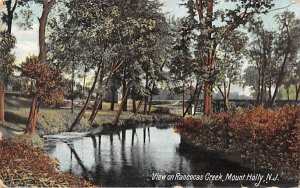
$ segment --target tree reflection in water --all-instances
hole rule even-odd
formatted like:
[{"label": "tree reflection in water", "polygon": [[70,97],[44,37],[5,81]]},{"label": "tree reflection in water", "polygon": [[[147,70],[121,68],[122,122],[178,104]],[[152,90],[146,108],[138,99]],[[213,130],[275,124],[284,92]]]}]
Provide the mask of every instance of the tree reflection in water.
[{"label": "tree reflection in water", "polygon": [[[50,156],[56,157],[60,162],[62,171],[69,171],[75,174],[81,175],[91,180],[94,184],[102,186],[170,186],[178,185],[185,186],[235,186],[241,187],[241,182],[222,182],[200,181],[166,181],[152,180],[152,173],[169,174],[174,174],[178,173],[185,174],[204,174],[208,173],[217,174],[221,173],[225,174],[228,172],[236,174],[251,173],[254,172],[237,164],[226,161],[199,151],[187,146],[183,143],[181,143],[180,136],[174,132],[172,128],[166,129],[158,129],[154,127],[122,129],[119,132],[109,132],[108,134],[74,140],[68,145],[61,142],[56,142],[55,147],[51,146],[48,152]],[[142,143],[138,138],[143,138]]]}]

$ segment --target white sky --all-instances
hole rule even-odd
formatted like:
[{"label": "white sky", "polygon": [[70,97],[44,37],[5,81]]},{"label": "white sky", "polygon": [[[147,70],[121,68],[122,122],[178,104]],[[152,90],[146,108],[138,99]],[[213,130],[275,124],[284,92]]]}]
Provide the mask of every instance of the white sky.
[{"label": "white sky", "polygon": [[[12,31],[15,36],[16,36],[17,40],[15,51],[18,62],[22,62],[26,56],[34,54],[38,54],[38,24],[36,19],[32,30],[23,31],[18,28],[14,24]],[[179,0],[160,0],[164,5],[161,10],[171,16],[181,17],[186,14],[186,9],[182,6],[178,5],[185,1]],[[295,1],[299,2],[298,4],[294,4],[288,7],[288,9],[296,13],[299,18],[300,16],[300,0],[274,0],[275,4],[275,8],[284,7],[294,2]],[[274,11],[265,16],[264,15],[264,19],[266,26],[270,28],[274,28],[273,16],[279,11]],[[244,90],[239,87],[233,87],[232,90],[234,92],[240,92],[238,93],[249,95],[248,89]],[[280,11],[283,11],[282,8]]]}]

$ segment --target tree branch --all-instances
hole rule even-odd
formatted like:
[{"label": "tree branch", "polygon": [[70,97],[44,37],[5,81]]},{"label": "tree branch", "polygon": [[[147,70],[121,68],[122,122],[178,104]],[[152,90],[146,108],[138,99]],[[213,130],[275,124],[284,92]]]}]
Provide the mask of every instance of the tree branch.
[{"label": "tree branch", "polygon": [[269,12],[272,12],[284,9],[286,9],[295,4],[297,4],[295,1],[294,3],[290,3],[289,5],[282,7],[270,10]]},{"label": "tree branch", "polygon": [[14,7],[13,5],[12,12],[16,11],[15,10],[18,2],[18,0],[15,0]]}]

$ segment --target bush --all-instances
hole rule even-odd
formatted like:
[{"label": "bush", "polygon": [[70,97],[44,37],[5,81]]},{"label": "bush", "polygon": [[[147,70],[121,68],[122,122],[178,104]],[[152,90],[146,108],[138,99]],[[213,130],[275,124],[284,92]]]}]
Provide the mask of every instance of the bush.
[{"label": "bush", "polygon": [[286,106],[276,110],[270,110],[259,107],[240,111],[234,114],[230,114],[222,113],[214,115],[208,119],[196,119],[191,117],[184,119],[181,123],[176,126],[177,131],[183,134],[202,146],[206,149],[214,151],[219,151],[226,152],[235,151],[239,152],[242,158],[250,162],[254,162],[262,168],[274,170],[281,172],[286,177],[291,179],[298,177],[300,171],[299,166],[300,161],[299,157],[300,139],[300,107],[294,107]]},{"label": "bush", "polygon": [[157,107],[153,112],[153,113],[158,114],[170,114],[170,109],[166,107]]}]

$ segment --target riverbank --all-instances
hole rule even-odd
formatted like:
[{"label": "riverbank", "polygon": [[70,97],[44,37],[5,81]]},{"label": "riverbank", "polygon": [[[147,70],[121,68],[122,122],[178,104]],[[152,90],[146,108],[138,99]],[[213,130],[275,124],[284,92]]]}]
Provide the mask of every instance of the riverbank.
[{"label": "riverbank", "polygon": [[[37,121],[36,131],[39,136],[55,134],[68,131],[71,125],[80,111],[80,108],[75,109],[73,114],[70,109],[57,109],[49,108],[42,106],[39,111],[38,122]],[[6,106],[5,113],[6,122],[6,126],[15,130],[18,132],[25,130],[27,120],[30,109],[30,99],[22,97],[7,97],[5,101]],[[130,103],[128,106],[128,111],[123,111],[120,117],[119,125],[133,124],[136,125],[140,124],[161,123],[175,123],[180,120],[180,116],[170,112],[166,113],[162,113],[156,110],[156,106],[152,106],[152,113],[149,115],[145,115],[141,113],[137,113],[136,116],[132,111],[132,107]],[[81,132],[86,132],[90,131],[95,128],[103,125],[107,125],[111,124],[114,120],[117,113],[118,104],[116,104],[116,111],[110,111],[110,105],[107,103],[103,103],[103,110],[99,110],[99,111],[92,125],[91,126],[88,120],[91,114],[91,109],[88,109],[81,120],[77,127],[76,126],[74,131]]]},{"label": "riverbank", "polygon": [[[38,121],[36,129],[38,135],[42,136],[45,135],[57,134],[59,133],[68,131],[70,126],[77,115],[79,111],[77,110],[73,113],[68,109],[40,109]],[[149,115],[139,114],[134,115],[134,113],[127,111],[129,112],[122,112],[118,126],[119,125],[125,126],[128,125],[150,124],[161,123],[175,123],[179,121],[180,117],[176,115],[172,114],[153,114]],[[99,112],[93,124],[91,125],[89,124],[88,119],[91,112],[92,111],[88,110],[78,125],[76,126],[74,131],[79,132],[88,132],[100,126],[107,125],[111,125],[118,111],[112,111],[104,110]],[[30,108],[19,108],[17,109],[8,109],[6,112],[6,118],[7,122],[5,125],[8,127],[21,132],[21,131],[25,130],[27,118]]]},{"label": "riverbank", "polygon": [[186,118],[181,123],[176,126],[176,130],[181,134],[185,142],[197,147],[201,150],[214,153],[225,159],[237,162],[248,167],[258,169],[266,169],[271,172],[275,172],[288,180],[292,180],[299,181],[300,167],[299,169],[300,127],[300,107],[286,107],[275,110],[269,110],[261,108],[254,108],[246,110],[241,110],[233,114],[228,114],[224,113],[214,115],[210,118],[194,119],[196,118]]},{"label": "riverbank", "polygon": [[1,158],[0,163],[0,180],[3,181],[4,185],[10,187],[29,187],[33,186],[40,187],[87,187],[92,185],[80,177],[76,177],[68,173],[63,173],[58,171],[56,167],[57,167],[58,163],[56,160],[52,159],[45,155],[43,150],[35,148],[28,144],[4,139],[0,141],[0,154]]},{"label": "riverbank", "polygon": [[[54,109],[43,107],[40,110],[35,135],[30,137],[23,134],[25,129],[28,116],[30,109],[30,103],[25,98],[14,100],[8,100],[6,104],[5,114],[6,122],[4,125],[0,125],[0,154],[1,158],[0,169],[0,180],[2,179],[5,185],[10,187],[19,186],[34,186],[43,187],[48,186],[55,187],[60,186],[75,187],[89,186],[92,185],[82,179],[66,173],[59,173],[56,168],[57,162],[45,156],[44,145],[44,141],[41,137],[45,135],[50,135],[68,131],[71,124],[79,112],[77,108],[72,114],[70,109]],[[181,118],[174,114],[154,114],[149,115],[135,114],[129,111],[122,113],[118,126],[137,125],[141,124],[170,123],[175,123]],[[118,111],[111,111],[107,108],[99,112],[92,126],[89,124],[88,119],[92,110],[87,110],[84,116],[74,131],[79,132],[92,132],[104,126],[110,126]],[[58,177],[62,181],[53,181]],[[6,157],[1,157],[4,152]],[[31,152],[33,155],[29,156]]]}]

